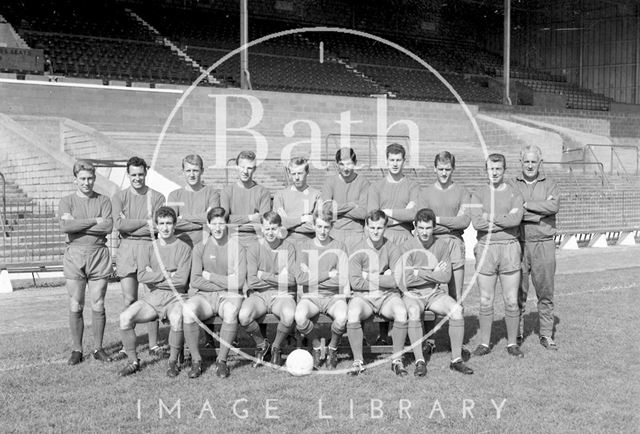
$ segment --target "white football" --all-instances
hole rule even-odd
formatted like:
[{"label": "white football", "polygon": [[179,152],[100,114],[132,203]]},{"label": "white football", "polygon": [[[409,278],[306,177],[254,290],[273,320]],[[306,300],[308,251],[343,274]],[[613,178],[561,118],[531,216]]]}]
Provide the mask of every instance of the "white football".
[{"label": "white football", "polygon": [[294,376],[303,376],[308,375],[312,372],[313,368],[313,358],[311,354],[307,351],[303,349],[296,349],[287,356],[285,365],[289,373]]}]

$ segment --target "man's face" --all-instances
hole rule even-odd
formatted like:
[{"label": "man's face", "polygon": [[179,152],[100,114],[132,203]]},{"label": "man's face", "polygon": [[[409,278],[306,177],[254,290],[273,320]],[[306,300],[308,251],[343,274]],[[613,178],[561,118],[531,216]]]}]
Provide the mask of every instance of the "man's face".
[{"label": "man's face", "polygon": [[452,167],[451,162],[441,162],[439,161],[435,167],[434,171],[437,177],[438,182],[443,185],[446,185],[450,180],[452,174],[454,170]]},{"label": "man's face", "polygon": [[502,183],[505,171],[503,163],[500,161],[495,162],[490,160],[487,163],[487,172],[489,179],[492,184],[496,186]]},{"label": "man's face", "polygon": [[200,185],[202,176],[202,170],[199,165],[196,165],[185,162],[183,170],[183,174],[188,185],[192,187]]},{"label": "man's face", "polygon": [[226,234],[227,224],[224,217],[213,217],[208,224],[210,230],[214,239],[219,240],[223,238]]},{"label": "man's face", "polygon": [[294,186],[299,189],[306,187],[308,174],[306,170],[306,165],[294,165],[288,167],[289,177]]},{"label": "man's face", "polygon": [[317,239],[322,242],[326,241],[329,235],[332,225],[331,223],[317,217],[315,220],[315,234]]},{"label": "man's face", "polygon": [[384,219],[380,219],[376,221],[367,220],[366,229],[367,227],[367,235],[372,242],[376,242],[380,241],[383,237],[386,227]]},{"label": "man's face", "polygon": [[418,221],[418,223],[414,225],[419,239],[421,242],[426,243],[430,241],[433,238],[434,222],[432,221],[427,222],[423,221]]},{"label": "man's face", "polygon": [[387,158],[387,163],[388,169],[390,174],[395,175],[401,174],[402,172],[405,161],[401,154],[389,154]]},{"label": "man's face", "polygon": [[341,160],[338,164],[338,169],[341,176],[345,178],[348,178],[354,173],[355,169],[355,163],[350,159],[346,159],[348,160]]},{"label": "man's face", "polygon": [[527,152],[523,157],[521,163],[523,176],[528,180],[532,180],[537,178],[539,173],[539,169],[541,161],[535,152]]},{"label": "man's face", "polygon": [[76,174],[75,179],[75,183],[79,192],[87,195],[92,193],[94,186],[95,180],[95,176],[92,172],[85,170],[81,170]]},{"label": "man's face", "polygon": [[141,166],[130,166],[128,170],[128,175],[131,185],[136,189],[140,189],[146,186],[146,176],[147,172],[145,167]]},{"label": "man's face", "polygon": [[165,240],[169,238],[174,235],[175,224],[173,220],[170,216],[163,216],[156,219],[157,220],[158,237]]},{"label": "man's face", "polygon": [[252,181],[256,168],[256,164],[255,160],[241,159],[238,162],[239,179],[243,182],[248,182]]},{"label": "man's face", "polygon": [[270,243],[276,240],[280,231],[281,226],[275,223],[270,223],[267,221],[262,221],[262,229],[263,235],[266,241]]}]

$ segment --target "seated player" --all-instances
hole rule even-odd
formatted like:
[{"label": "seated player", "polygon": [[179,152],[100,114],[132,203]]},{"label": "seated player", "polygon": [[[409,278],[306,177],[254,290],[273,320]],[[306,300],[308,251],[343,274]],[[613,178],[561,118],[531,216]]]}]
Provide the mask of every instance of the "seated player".
[{"label": "seated player", "polygon": [[[137,274],[141,269],[138,265],[139,258],[145,256],[152,243],[155,234],[150,228],[150,221],[159,208],[165,203],[164,195],[146,186],[146,179],[148,166],[144,159],[137,157],[131,157],[127,162],[127,173],[130,183],[130,187],[115,194],[112,199],[114,222],[114,229],[118,231],[120,241],[116,257],[116,273],[120,280],[123,298],[123,310],[129,306],[137,300],[139,283]],[[154,356],[165,357],[164,351],[158,344],[158,321],[153,321],[147,325],[149,340],[149,353]],[[119,354],[113,358],[118,359],[126,357],[124,345]]]},{"label": "seated player", "polygon": [[290,160],[287,166],[287,172],[292,185],[285,189],[275,192],[273,202],[273,210],[281,216],[284,228],[288,230],[288,238],[297,248],[300,243],[314,237],[313,213],[320,196],[319,190],[309,187],[307,183],[307,179],[309,172],[309,163],[307,159],[298,157]]},{"label": "seated player", "polygon": [[321,190],[321,197],[323,201],[333,200],[337,204],[336,210],[337,216],[330,234],[333,239],[343,242],[349,251],[363,239],[363,220],[366,216],[368,192],[370,185],[368,180],[363,176],[356,173],[355,168],[357,161],[356,153],[352,148],[340,148],[336,153],[335,158],[339,173],[327,178]]},{"label": "seated player", "polygon": [[251,151],[241,151],[236,158],[236,162],[239,178],[237,182],[226,186],[221,193],[220,206],[224,208],[229,215],[229,221],[232,226],[231,235],[236,236],[244,249],[257,242],[256,228],[260,225],[262,215],[271,209],[271,198],[268,190],[254,181],[253,177],[257,168],[256,157],[255,153]]},{"label": "seated player", "polygon": [[479,317],[481,341],[473,355],[482,356],[490,353],[491,331],[493,320],[493,305],[495,293],[495,286],[499,277],[502,289],[505,311],[505,321],[507,332],[507,354],[520,358],[525,357],[517,342],[519,320],[518,291],[520,280],[520,270],[521,250],[518,240],[519,226],[524,214],[522,197],[514,188],[504,182],[504,175],[506,168],[506,160],[502,154],[490,154],[486,162],[489,184],[474,193],[471,203],[471,221],[477,232],[477,244],[474,250],[478,275],[478,285],[480,292],[480,306]]},{"label": "seated player", "polygon": [[176,212],[178,219],[176,226],[176,236],[194,247],[203,240],[203,230],[206,230],[207,221],[206,220],[207,212],[215,207],[220,206],[220,194],[213,186],[205,185],[202,180],[204,166],[202,158],[198,155],[191,154],[186,156],[182,161],[182,170],[186,183],[184,187],[169,193],[166,206],[171,206]]},{"label": "seated player", "polygon": [[298,246],[299,258],[299,272],[297,282],[303,286],[303,294],[296,307],[295,318],[297,328],[312,344],[313,352],[314,368],[319,369],[322,362],[321,357],[320,341],[315,324],[319,314],[326,314],[333,319],[331,327],[331,338],[328,348],[328,359],[330,368],[336,368],[338,362],[337,351],[342,335],[346,332],[347,314],[347,305],[346,298],[348,290],[348,259],[345,246],[342,242],[332,239],[329,234],[332,228],[333,218],[331,209],[318,210],[314,214],[315,238],[306,241]]},{"label": "seated player", "polygon": [[365,230],[366,238],[355,247],[349,262],[350,283],[352,292],[352,297],[348,304],[348,311],[347,334],[354,357],[354,362],[349,375],[358,375],[364,372],[363,341],[363,332],[361,322],[377,314],[395,322],[391,334],[393,344],[394,358],[391,368],[394,373],[399,376],[404,376],[408,375],[401,358],[407,333],[407,312],[395,279],[393,271],[400,254],[396,246],[384,237],[388,220],[386,214],[380,210],[370,211],[365,220]]},{"label": "seated player", "polygon": [[74,182],[78,191],[61,199],[59,206],[59,212],[62,232],[66,234],[67,245],[63,260],[63,269],[70,301],[69,321],[73,345],[68,365],[75,365],[83,361],[82,342],[84,328],[83,311],[86,290],[88,286],[91,299],[92,319],[92,327],[94,343],[93,358],[102,361],[110,361],[102,345],[106,321],[105,316],[104,299],[107,287],[107,280],[112,271],[111,258],[106,242],[107,235],[111,233],[113,225],[111,202],[108,198],[94,191],[95,169],[93,165],[84,161],[78,161],[73,165]]},{"label": "seated player", "polygon": [[[296,305],[295,301],[296,285],[295,278],[296,272],[295,268],[296,254],[295,247],[287,240],[283,240],[280,236],[282,225],[281,217],[273,211],[269,211],[262,216],[262,237],[255,243],[251,244],[246,251],[247,263],[247,276],[248,290],[239,312],[239,322],[254,340],[257,346],[254,367],[260,366],[263,361],[267,361],[270,352],[273,365],[281,365],[282,361],[281,346],[284,340],[292,330]],[[265,339],[256,320],[263,317],[268,313],[273,313],[279,320],[276,335],[272,345]]]},{"label": "seated player", "polygon": [[245,282],[246,272],[246,264],[244,249],[234,240],[230,240],[227,227],[228,217],[224,209],[216,206],[207,213],[208,227],[212,233],[193,249],[190,285],[191,293],[195,292],[183,306],[183,316],[185,340],[191,352],[192,362],[189,378],[198,378],[202,373],[202,359],[198,346],[200,326],[197,320],[204,321],[216,315],[221,316],[223,323],[220,332],[220,348],[216,363],[216,375],[222,379],[230,374],[226,362],[230,347],[236,336],[238,325],[238,313],[243,300],[240,292]]},{"label": "seated player", "polygon": [[139,258],[140,266],[137,276],[139,281],[148,285],[151,292],[127,308],[120,316],[120,328],[122,341],[130,362],[118,374],[122,376],[130,375],[140,370],[140,363],[136,351],[136,335],[134,329],[135,324],[157,320],[168,321],[171,327],[169,337],[170,353],[167,376],[172,377],[179,375],[178,357],[183,347],[182,307],[183,297],[186,293],[191,264],[191,249],[188,244],[177,238],[174,232],[177,219],[175,212],[172,208],[164,206],[156,211],[155,219],[159,238],[150,245],[145,256]]},{"label": "seated player", "polygon": [[428,373],[421,343],[424,333],[422,322],[425,308],[440,315],[449,315],[449,336],[451,344],[452,354],[450,369],[465,374],[473,374],[473,370],[466,366],[461,356],[461,351],[464,333],[464,320],[461,308],[442,286],[449,282],[452,272],[450,254],[452,241],[442,238],[435,238],[433,234],[436,217],[432,209],[420,209],[414,218],[415,237],[401,245],[403,253],[402,260],[398,262],[397,274],[404,277],[400,286],[404,290],[403,299],[408,312],[408,332],[416,361],[415,376],[424,376]]}]

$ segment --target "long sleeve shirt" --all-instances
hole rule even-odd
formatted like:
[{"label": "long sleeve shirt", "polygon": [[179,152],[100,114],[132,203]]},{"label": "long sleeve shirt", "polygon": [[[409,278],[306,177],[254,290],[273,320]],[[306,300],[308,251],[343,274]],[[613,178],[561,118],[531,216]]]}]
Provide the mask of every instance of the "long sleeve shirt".
[{"label": "long sleeve shirt", "polygon": [[[285,239],[276,249],[272,249],[266,241],[261,238],[255,243],[251,244],[246,251],[247,263],[247,281],[249,289],[257,292],[261,292],[271,290],[280,290],[295,294],[297,289],[295,277],[297,273],[296,266],[296,251],[294,245]],[[287,273],[282,275],[282,270],[286,268]],[[261,276],[258,278],[258,271],[261,271]]]},{"label": "long sleeve shirt", "polygon": [[178,217],[178,221],[175,228],[176,234],[201,231],[206,224],[206,214],[208,209],[220,206],[220,195],[218,191],[211,186],[207,185],[197,191],[193,191],[186,188],[182,188],[171,192],[168,196],[167,205],[171,207],[175,210]]},{"label": "long sleeve shirt", "polygon": [[520,176],[516,177],[512,185],[520,194],[523,198],[524,204],[524,214],[520,228],[520,238],[524,241],[541,241],[553,239],[556,232],[556,215],[559,210],[560,201],[559,197],[560,193],[557,184],[543,175],[540,175],[534,182],[530,183],[526,181]]},{"label": "long sleeve shirt", "polygon": [[[346,246],[342,242],[333,239],[325,246],[318,245],[315,239],[307,239],[298,248],[299,256],[298,261],[300,265],[304,264],[309,271],[302,271],[302,266],[298,267],[298,275],[296,279],[297,283],[303,285],[303,293],[316,293],[321,296],[332,296],[338,294],[344,294],[349,282],[348,256],[346,252]],[[330,278],[329,272],[336,269],[337,275]]]},{"label": "long sleeve shirt", "polygon": [[293,185],[292,187],[277,191],[274,195],[273,208],[282,218],[282,224],[288,231],[305,234],[312,234],[315,232],[313,224],[309,222],[302,223],[301,218],[304,215],[309,215],[313,213],[320,198],[320,191],[316,189],[309,187],[302,191],[298,191]]},{"label": "long sleeve shirt", "polygon": [[[488,234],[491,233],[490,242],[502,242],[518,239],[519,228],[523,215],[523,200],[519,193],[512,187],[504,183],[497,189],[493,189],[493,187],[486,185],[475,192],[472,196],[471,206],[470,210],[473,227],[477,230],[477,239],[479,243],[487,243],[489,239]],[[484,217],[483,214],[493,214],[493,223]],[[492,190],[495,196],[494,203],[494,209],[491,208],[491,200]]]},{"label": "long sleeve shirt", "polygon": [[[398,292],[398,287],[394,275],[394,268],[400,257],[398,247],[385,238],[381,247],[377,249],[372,245],[369,239],[365,239],[354,248],[349,263],[349,279],[352,292],[367,293],[371,295],[375,295],[380,292]],[[367,273],[366,277],[363,276],[363,272]],[[392,270],[386,275],[387,270]]]},{"label": "long sleeve shirt", "polygon": [[461,239],[464,231],[469,225],[471,221],[469,214],[466,211],[466,206],[470,203],[471,195],[466,188],[456,183],[451,184],[446,190],[443,190],[438,183],[421,190],[417,209],[428,208],[433,210],[439,221],[434,229],[434,234],[438,236],[449,235],[454,236]]},{"label": "long sleeve shirt", "polygon": [[144,239],[151,240],[153,234],[150,230],[149,221],[152,220],[155,213],[165,202],[164,196],[160,193],[148,187],[145,194],[137,194],[132,186],[115,194],[112,199],[114,222],[114,228],[118,231],[121,238],[126,239]]},{"label": "long sleeve shirt", "polygon": [[249,221],[249,215],[256,213],[263,214],[271,210],[271,200],[269,192],[266,188],[256,183],[250,188],[246,188],[239,182],[225,186],[221,194],[220,204],[226,211],[229,216],[229,223],[238,226],[238,232],[255,232],[255,225]]},{"label": "long sleeve shirt", "polygon": [[[450,256],[452,246],[451,241],[444,238],[435,238],[431,244],[426,247],[417,237],[413,237],[401,246],[404,275],[404,284],[407,290],[418,293],[430,292],[440,284],[447,284],[451,278],[452,269],[451,265]],[[447,265],[445,269],[434,271],[434,269],[440,261],[446,261]]]},{"label": "long sleeve shirt", "polygon": [[[417,211],[417,207],[420,189],[418,184],[414,181],[405,177],[398,182],[390,182],[386,177],[371,184],[368,196],[368,211],[380,209],[390,209],[392,213],[387,229],[390,230],[404,230],[411,232],[412,228],[411,223]],[[409,209],[406,208],[410,202],[414,202],[415,206]]]},{"label": "long sleeve shirt", "polygon": [[[112,208],[111,203],[108,198],[100,194],[94,192],[89,196],[79,196],[75,193],[64,197],[60,200],[59,207],[59,216],[61,217],[67,214],[71,215],[74,219],[61,219],[60,223],[62,232],[66,234],[66,242],[70,245],[105,245],[107,235],[111,233],[113,227]],[[101,217],[105,220],[98,225],[96,217]]]},{"label": "long sleeve shirt", "polygon": [[337,205],[337,219],[334,223],[333,228],[339,230],[348,230],[356,232],[362,232],[365,218],[367,213],[368,199],[368,193],[370,186],[369,181],[361,175],[357,174],[350,182],[346,182],[343,177],[338,174],[327,177],[321,191],[321,197],[323,201],[331,200],[335,201]]},{"label": "long sleeve shirt", "polygon": [[[227,240],[226,244],[220,245],[211,237],[207,237],[195,246],[192,253],[191,277],[190,282],[191,287],[201,292],[227,291],[231,293],[239,293],[243,286],[246,278],[246,261],[244,249],[239,243]],[[203,278],[203,271],[207,271],[210,275],[208,279]]]},{"label": "long sleeve shirt", "polygon": [[[149,244],[146,255],[140,259],[137,277],[139,282],[147,284],[151,290],[172,290],[172,285],[178,293],[186,293],[190,274],[191,262],[191,249],[188,244],[179,239],[175,238],[171,243],[165,244],[160,240],[156,240]],[[163,272],[163,265],[169,278]],[[157,253],[154,247],[157,246]],[[148,266],[152,270],[147,270]]]}]

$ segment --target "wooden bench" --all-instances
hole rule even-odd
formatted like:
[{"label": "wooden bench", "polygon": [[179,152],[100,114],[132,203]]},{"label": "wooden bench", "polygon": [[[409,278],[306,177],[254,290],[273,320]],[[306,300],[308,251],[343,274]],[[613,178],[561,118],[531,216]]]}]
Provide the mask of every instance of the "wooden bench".
[{"label": "wooden bench", "polygon": [[31,274],[34,286],[37,286],[36,277],[37,273],[50,272],[58,272],[63,271],[63,264],[47,264],[25,263],[22,264],[8,264],[0,266],[0,270],[6,270],[10,273],[29,273]]},{"label": "wooden bench", "polygon": [[[365,352],[372,354],[392,353],[392,345],[369,345],[364,348]],[[267,314],[262,318],[257,320],[258,324],[265,325],[273,325],[278,324],[279,320],[274,314]],[[209,326],[220,326],[223,320],[217,315],[203,322]],[[319,325],[326,325],[331,324],[333,320],[328,315],[320,314],[317,323]],[[433,323],[437,316],[432,312],[428,310],[424,312],[423,321]],[[241,347],[230,351],[237,353],[240,351],[250,354],[255,353],[255,346],[250,347]],[[392,322],[378,315],[374,315],[372,319],[366,321],[373,321],[373,323]],[[302,348],[302,337],[296,330],[296,343],[295,348]],[[433,346],[433,339],[428,340],[429,345]],[[350,347],[341,347],[342,350],[348,350]],[[205,350],[203,356],[209,351]]]}]

